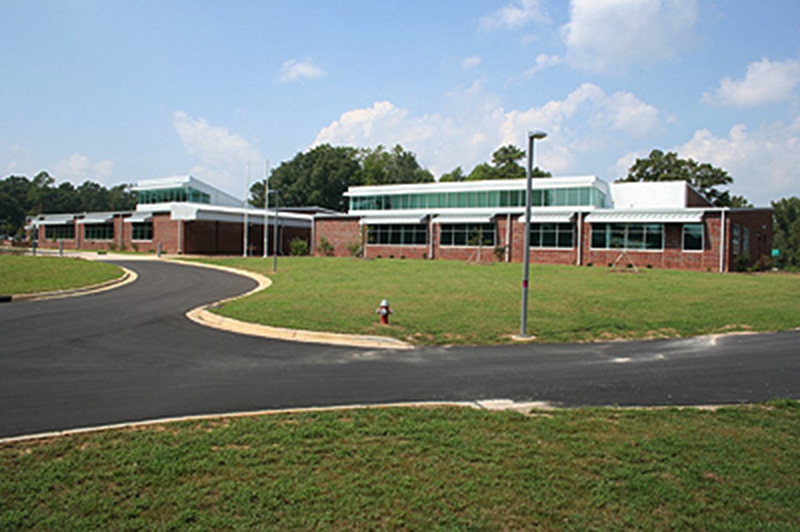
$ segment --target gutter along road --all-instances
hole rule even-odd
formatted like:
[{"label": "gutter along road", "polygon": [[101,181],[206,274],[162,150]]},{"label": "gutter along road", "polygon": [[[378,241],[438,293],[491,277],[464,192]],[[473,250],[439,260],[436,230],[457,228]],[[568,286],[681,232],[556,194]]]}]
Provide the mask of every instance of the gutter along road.
[{"label": "gutter along road", "polygon": [[425,401],[474,401],[496,399],[549,402],[560,406],[605,405],[681,405],[753,402],[777,398],[800,398],[800,331],[757,335],[739,335],[673,340],[557,345],[538,344],[472,347],[427,347],[401,351],[297,343],[239,335],[198,326],[184,316],[189,309],[253,289],[255,281],[230,273],[160,261],[114,261],[140,275],[135,283],[102,293],[71,298],[0,304],[0,437],[5,437],[170,417],[304,407]]}]

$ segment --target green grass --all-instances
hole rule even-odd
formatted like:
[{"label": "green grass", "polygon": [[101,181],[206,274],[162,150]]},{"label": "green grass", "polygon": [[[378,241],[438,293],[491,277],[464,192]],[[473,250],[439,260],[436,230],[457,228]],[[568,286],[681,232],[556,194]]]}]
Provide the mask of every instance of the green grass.
[{"label": "green grass", "polygon": [[230,529],[303,530],[319,529],[492,530],[797,530],[800,522],[800,402],[782,401],[763,405],[728,407],[713,412],[692,409],[640,410],[593,409],[536,411],[529,415],[458,408],[372,409],[212,419],[0,445],[0,528],[54,530],[185,530]]},{"label": "green grass", "polygon": [[[271,273],[272,261],[260,259],[226,259],[206,261],[264,273],[274,281],[273,286],[260,293],[227,304],[215,311],[223,315],[257,323],[300,329],[392,336],[419,344],[489,344],[507,342],[519,331],[522,265],[515,264],[478,265],[455,261],[361,260],[305,257],[280,259],[277,274]],[[579,268],[568,266],[537,265],[532,267],[528,331],[543,342],[565,342],[688,336],[720,332],[784,330],[800,326],[800,276],[784,274],[721,274],[663,270],[643,270],[641,274],[609,272],[606,268]],[[383,298],[389,299],[394,311],[389,327],[380,327],[375,311]]]},{"label": "green grass", "polygon": [[66,258],[5,255],[0,254],[0,294],[14,295],[19,294],[27,294],[60,290],[94,285],[120,277],[122,271],[116,266],[105,263]]}]

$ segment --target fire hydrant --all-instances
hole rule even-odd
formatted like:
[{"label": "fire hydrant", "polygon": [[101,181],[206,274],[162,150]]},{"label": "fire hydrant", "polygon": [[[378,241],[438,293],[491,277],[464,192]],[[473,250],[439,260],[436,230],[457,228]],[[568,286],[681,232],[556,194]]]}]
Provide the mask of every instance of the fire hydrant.
[{"label": "fire hydrant", "polygon": [[392,314],[388,301],[384,299],[381,302],[379,308],[375,311],[380,317],[380,323],[384,325],[389,325],[389,315]]}]

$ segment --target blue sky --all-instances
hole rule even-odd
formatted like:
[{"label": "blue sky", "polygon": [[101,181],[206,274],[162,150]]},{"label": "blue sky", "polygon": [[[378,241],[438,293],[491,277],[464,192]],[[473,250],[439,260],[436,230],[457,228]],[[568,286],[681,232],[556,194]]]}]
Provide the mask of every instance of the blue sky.
[{"label": "blue sky", "polygon": [[47,169],[59,182],[92,180],[109,185],[168,175],[192,174],[241,197],[249,161],[252,179],[262,178],[266,158],[274,166],[319,143],[365,147],[400,144],[417,154],[419,161],[437,176],[460,165],[467,173],[501,145],[512,143],[524,148],[526,131],[540,128],[550,135],[537,146],[537,164],[557,175],[595,174],[609,181],[624,176],[632,161],[656,147],[723,167],[736,179],[732,190],[759,205],[800,192],[800,2],[793,0],[455,0],[283,0],[157,0],[3,0],[0,4],[0,175],[32,175]]}]

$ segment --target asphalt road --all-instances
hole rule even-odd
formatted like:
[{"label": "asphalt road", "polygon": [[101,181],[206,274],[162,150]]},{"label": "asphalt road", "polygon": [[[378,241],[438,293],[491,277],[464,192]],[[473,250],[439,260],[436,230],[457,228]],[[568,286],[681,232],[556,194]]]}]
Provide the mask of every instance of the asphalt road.
[{"label": "asphalt road", "polygon": [[800,398],[800,332],[680,340],[571,345],[523,345],[482,347],[422,348],[409,351],[383,351],[286,342],[237,335],[201,327],[184,317],[191,308],[252,289],[254,281],[228,273],[157,261],[132,261],[122,264],[140,274],[137,282],[100,294],[57,300],[18,302],[0,305],[0,437],[185,415],[238,412],[280,408],[415,401],[467,401],[503,398],[521,401],[545,401],[564,406],[595,405],[673,405],[739,403],[779,398]]}]

